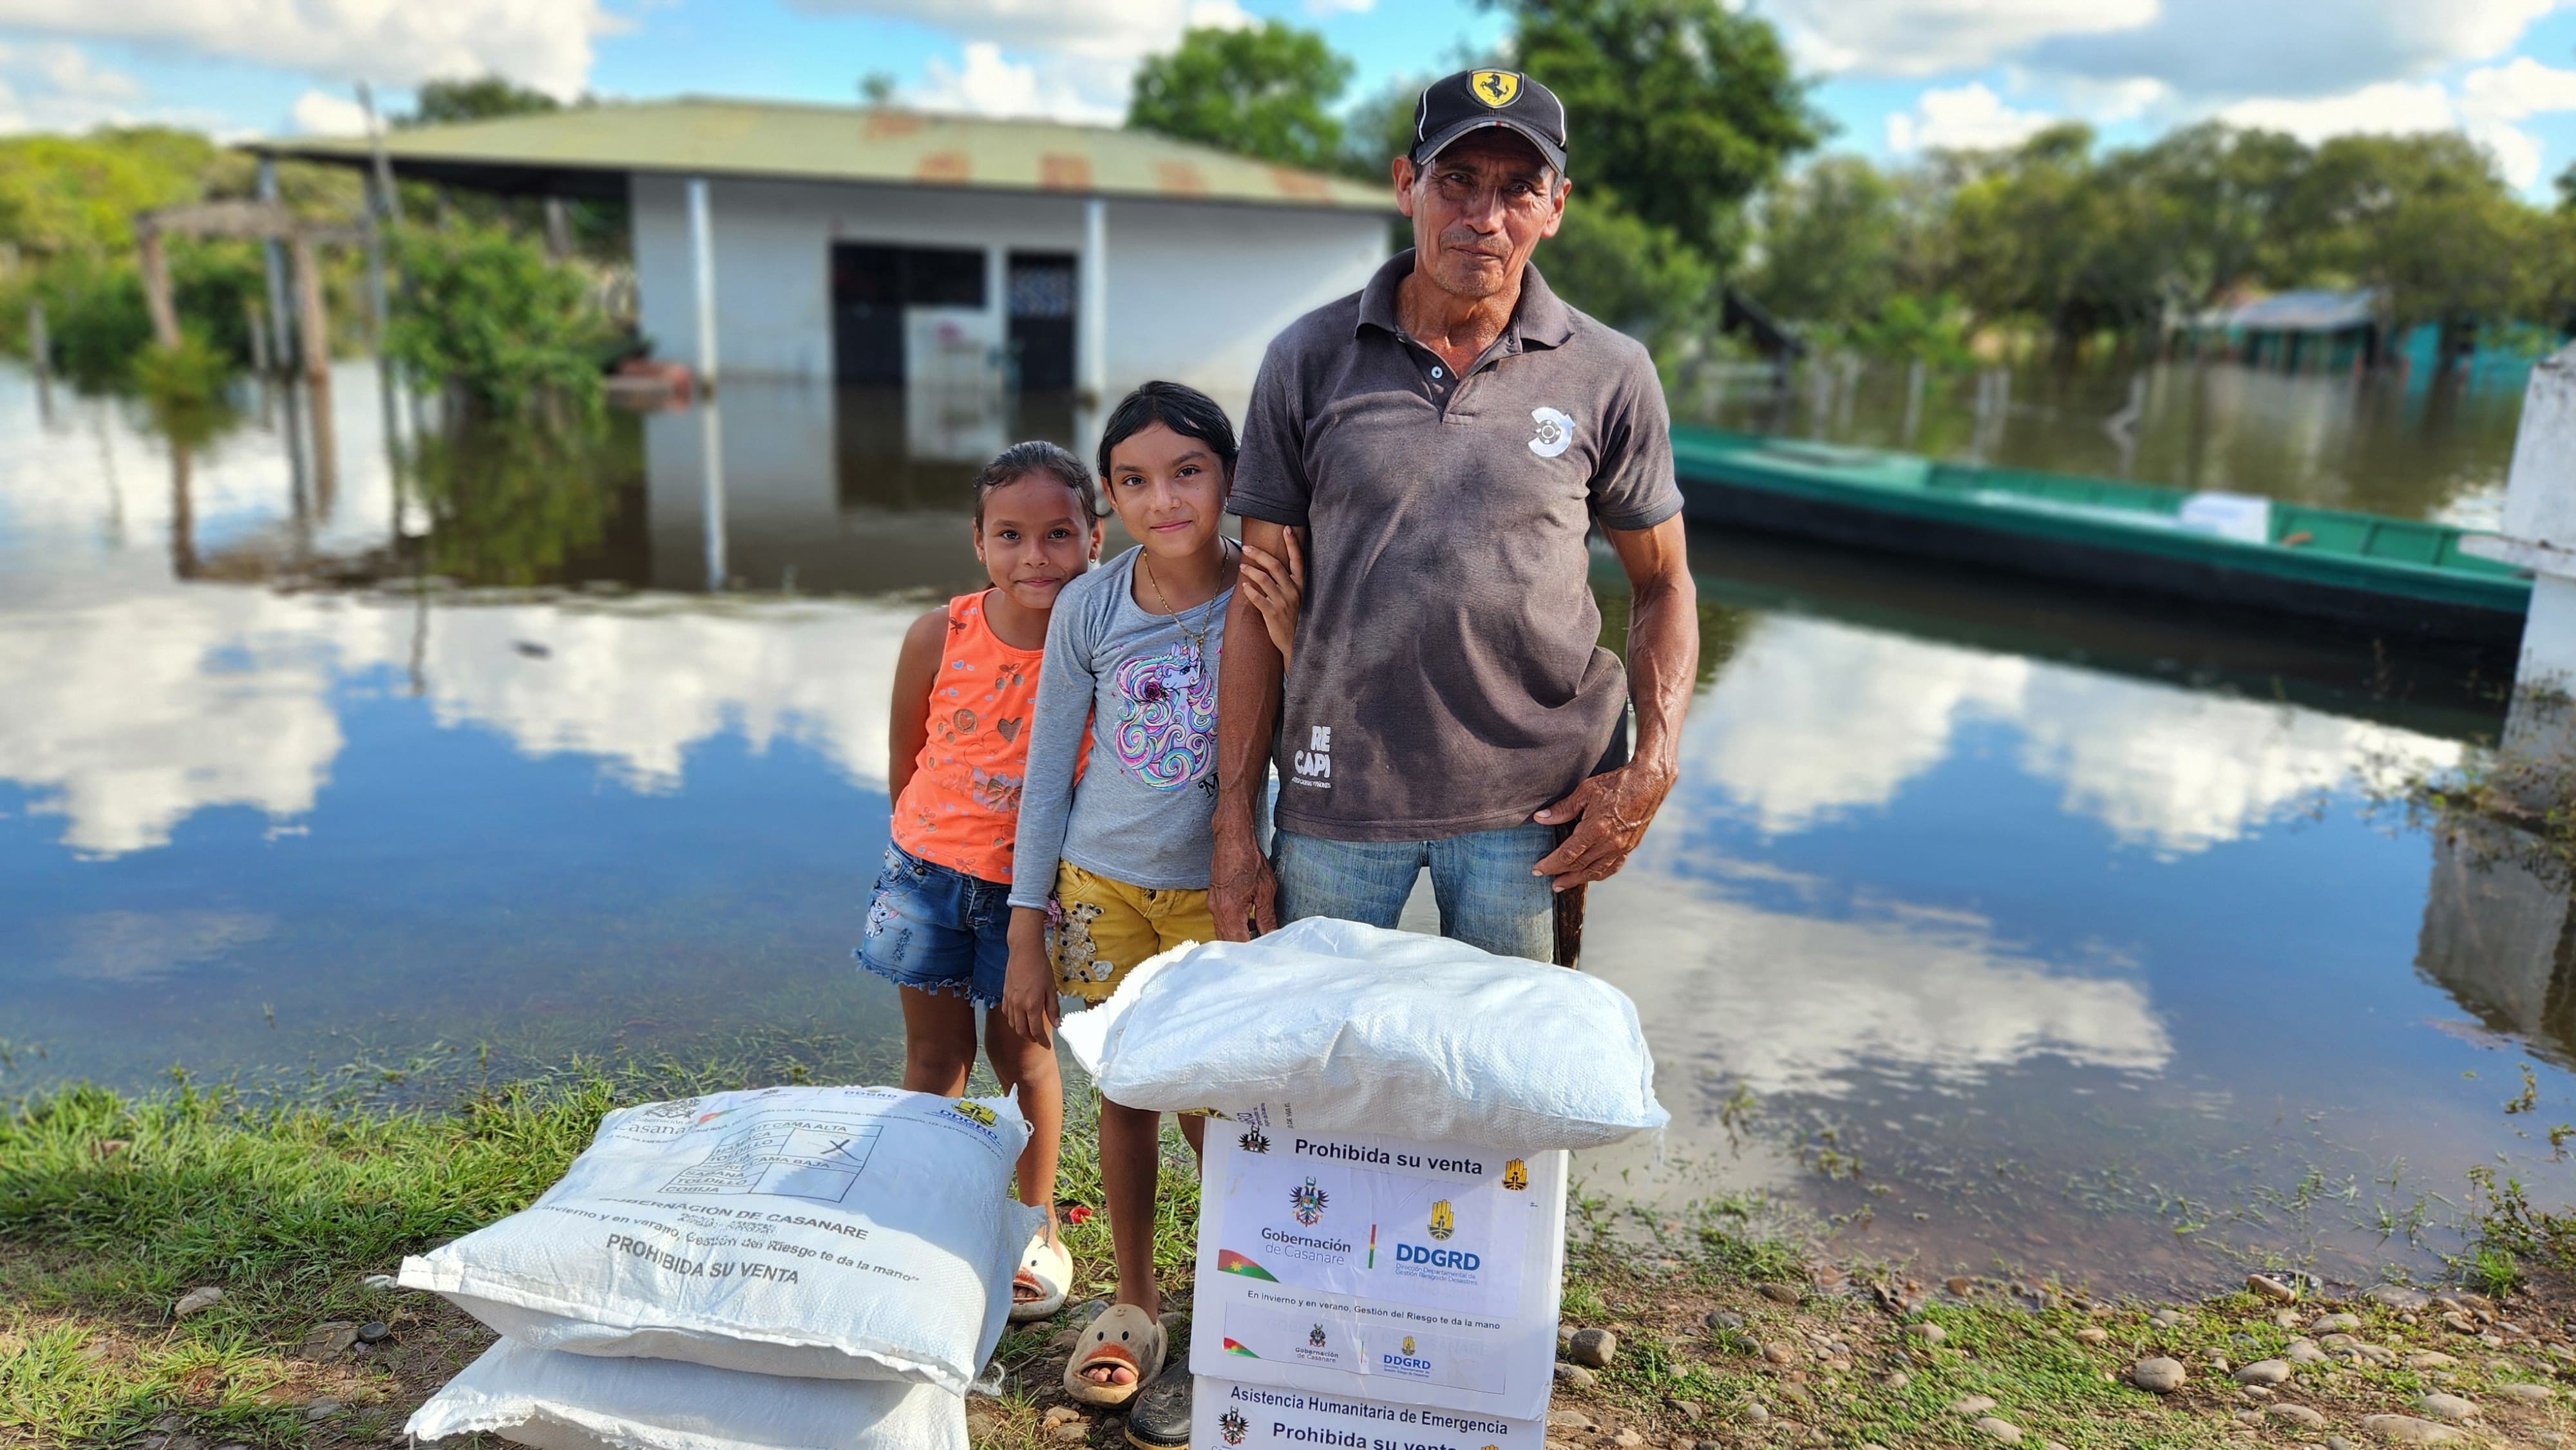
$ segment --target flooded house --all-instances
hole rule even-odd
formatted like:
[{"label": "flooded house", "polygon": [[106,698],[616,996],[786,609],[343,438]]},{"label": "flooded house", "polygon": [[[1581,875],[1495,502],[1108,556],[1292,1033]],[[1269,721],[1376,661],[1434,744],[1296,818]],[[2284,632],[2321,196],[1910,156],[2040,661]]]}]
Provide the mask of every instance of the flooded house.
[{"label": "flooded house", "polygon": [[[389,132],[384,149],[397,177],[510,195],[625,202],[629,211],[639,327],[661,356],[696,364],[711,356],[719,375],[970,392],[993,386],[1109,397],[1151,376],[1183,378],[1224,397],[1246,395],[1268,338],[1302,311],[1358,288],[1388,252],[1389,189],[1253,160],[1140,131],[1042,121],[922,113],[899,109],[685,98],[594,106]],[[364,167],[372,158],[365,138],[302,138],[255,144],[262,154]],[[700,332],[713,319],[711,355]]]}]

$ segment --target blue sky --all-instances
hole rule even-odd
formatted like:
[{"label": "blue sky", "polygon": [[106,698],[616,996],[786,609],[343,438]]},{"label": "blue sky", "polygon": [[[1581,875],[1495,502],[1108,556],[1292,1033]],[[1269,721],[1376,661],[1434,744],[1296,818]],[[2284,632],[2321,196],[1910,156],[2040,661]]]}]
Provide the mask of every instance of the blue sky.
[{"label": "blue sky", "polygon": [[[849,102],[865,74],[891,75],[903,99],[926,106],[1114,121],[1138,57],[1169,47],[1185,26],[1275,16],[1319,29],[1358,65],[1355,98],[1499,47],[1509,27],[1497,13],[1462,0],[448,0],[405,6],[349,0],[0,0],[0,130],[77,130],[109,120],[169,120],[229,134],[353,128],[353,83],[366,78],[397,108],[423,78],[498,72],[554,92],[643,97],[692,92]],[[2091,120],[2113,141],[2143,140],[2171,125],[2214,115],[2317,137],[2351,130],[2461,129],[2486,144],[2509,179],[2537,197],[2576,155],[2576,0],[1743,0],[1779,25],[1839,131],[1830,146],[1896,160],[1933,146],[2002,144],[2061,116]]]}]

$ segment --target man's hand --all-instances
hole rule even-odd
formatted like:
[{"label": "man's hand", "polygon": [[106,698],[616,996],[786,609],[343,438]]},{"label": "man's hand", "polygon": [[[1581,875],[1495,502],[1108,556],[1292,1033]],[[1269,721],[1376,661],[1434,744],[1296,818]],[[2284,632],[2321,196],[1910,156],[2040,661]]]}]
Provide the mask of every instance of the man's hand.
[{"label": "man's hand", "polygon": [[1008,929],[1010,953],[1000,1008],[1005,1021],[1026,1040],[1040,1047],[1052,1047],[1052,1029],[1061,1016],[1061,1003],[1044,944],[1045,912],[1034,908],[1014,907]]},{"label": "man's hand", "polygon": [[1275,875],[1248,829],[1219,829],[1214,838],[1209,903],[1220,941],[1241,942],[1278,929],[1276,905],[1277,887]]},{"label": "man's hand", "polygon": [[1620,869],[1638,844],[1675,780],[1673,768],[1642,759],[1586,780],[1570,794],[1535,814],[1538,823],[1555,825],[1576,822],[1568,838],[1534,866],[1535,874],[1551,876],[1553,889],[1559,891],[1607,878]]}]

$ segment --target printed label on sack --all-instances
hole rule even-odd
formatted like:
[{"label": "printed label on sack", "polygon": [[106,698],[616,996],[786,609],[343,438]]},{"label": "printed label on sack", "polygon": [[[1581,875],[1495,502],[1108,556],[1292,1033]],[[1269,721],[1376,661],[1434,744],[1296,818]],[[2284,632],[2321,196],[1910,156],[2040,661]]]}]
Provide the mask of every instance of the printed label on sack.
[{"label": "printed label on sack", "polygon": [[1193,1395],[1193,1445],[1209,1450],[1484,1450],[1539,1450],[1545,1440],[1544,1421],[1369,1400],[1331,1393],[1239,1383],[1201,1376]]},{"label": "printed label on sack", "polygon": [[[1510,1313],[1520,1294],[1520,1239],[1525,1232],[1528,1187],[1525,1168],[1517,1190],[1506,1185],[1508,1159],[1459,1150],[1420,1154],[1338,1139],[1294,1137],[1271,1152],[1231,1154],[1220,1248],[1220,1270],[1319,1291],[1426,1306],[1491,1317]],[[1510,1223],[1511,1243],[1496,1243],[1497,1216],[1513,1206],[1525,1214]]]}]

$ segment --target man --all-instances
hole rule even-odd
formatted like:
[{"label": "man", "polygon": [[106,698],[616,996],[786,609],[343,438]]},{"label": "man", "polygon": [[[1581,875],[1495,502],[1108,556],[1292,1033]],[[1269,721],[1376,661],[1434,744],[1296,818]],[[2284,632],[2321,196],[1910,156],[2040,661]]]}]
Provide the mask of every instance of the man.
[{"label": "man", "polygon": [[[1554,894],[1612,875],[1635,847],[1676,776],[1677,735],[1697,665],[1697,617],[1662,394],[1646,350],[1554,297],[1530,257],[1559,228],[1569,188],[1563,106],[1543,85],[1508,70],[1449,75],[1421,93],[1411,149],[1391,162],[1391,180],[1416,239],[1359,293],[1307,314],[1273,341],[1255,386],[1229,504],[1258,563],[1289,558],[1288,531],[1306,531],[1304,606],[1287,675],[1249,590],[1229,606],[1220,691],[1212,908],[1220,934],[1234,940],[1315,914],[1394,926],[1422,868],[1431,870],[1443,934],[1491,951],[1543,960],[1556,957]],[[1597,642],[1601,619],[1589,589],[1588,529],[1598,524],[1633,588],[1629,678]],[[1258,849],[1254,817],[1273,749],[1281,781],[1273,859]],[[1633,756],[1622,755],[1624,703],[1636,721]]]}]

